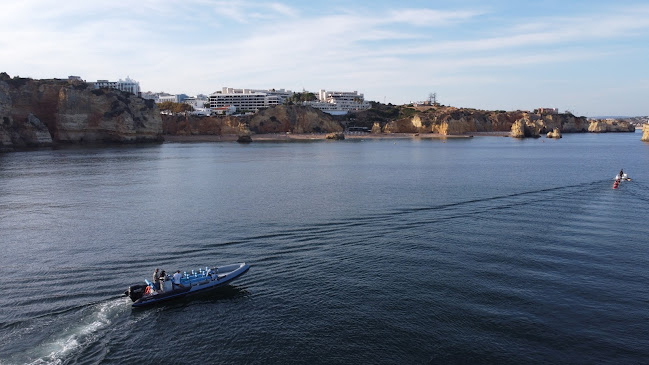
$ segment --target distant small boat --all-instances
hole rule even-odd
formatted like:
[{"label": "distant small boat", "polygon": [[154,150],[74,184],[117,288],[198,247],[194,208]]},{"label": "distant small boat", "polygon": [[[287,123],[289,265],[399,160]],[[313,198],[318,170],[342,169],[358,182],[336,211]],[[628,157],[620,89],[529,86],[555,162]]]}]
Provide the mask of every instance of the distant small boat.
[{"label": "distant small boat", "polygon": [[184,272],[180,281],[180,287],[176,284],[172,284],[173,280],[171,275],[167,276],[160,290],[156,290],[154,283],[145,280],[145,284],[139,284],[130,286],[124,293],[127,297],[128,295],[133,302],[132,307],[141,307],[185,296],[197,292],[224,286],[228,285],[230,282],[244,274],[249,270],[250,265],[243,263],[239,263],[219,267],[200,269],[190,273]]}]

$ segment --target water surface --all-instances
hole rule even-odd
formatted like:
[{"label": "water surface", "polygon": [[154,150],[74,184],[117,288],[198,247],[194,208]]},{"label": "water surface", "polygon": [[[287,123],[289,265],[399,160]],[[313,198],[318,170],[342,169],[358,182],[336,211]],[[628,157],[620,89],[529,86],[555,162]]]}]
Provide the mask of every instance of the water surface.
[{"label": "water surface", "polygon": [[[0,154],[0,268],[4,279],[0,307],[0,363],[189,363],[193,362],[260,363],[643,363],[649,356],[649,315],[647,226],[649,145],[640,141],[640,134],[565,135],[562,140],[518,140],[500,137],[477,137],[465,140],[383,140],[295,143],[180,143],[140,147],[86,148]],[[131,309],[129,299],[120,295],[126,287],[150,277],[154,268],[189,270],[244,261],[252,264],[251,270],[232,286],[143,310]],[[612,190],[612,178],[622,167],[634,180]]]}]

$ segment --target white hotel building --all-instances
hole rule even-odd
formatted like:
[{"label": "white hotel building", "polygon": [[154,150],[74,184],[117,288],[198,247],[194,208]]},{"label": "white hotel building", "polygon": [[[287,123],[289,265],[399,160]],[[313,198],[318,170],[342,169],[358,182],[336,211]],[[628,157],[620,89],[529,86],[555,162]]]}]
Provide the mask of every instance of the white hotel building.
[{"label": "white hotel building", "polygon": [[258,111],[259,109],[282,104],[286,98],[292,95],[292,92],[282,89],[277,90],[273,89],[269,90],[251,89],[239,89],[223,87],[221,91],[217,91],[209,96],[210,108],[214,109],[232,106],[236,107],[237,111]]},{"label": "white hotel building", "polygon": [[356,111],[369,109],[371,107],[370,103],[364,100],[364,95],[360,94],[356,91],[351,92],[335,91],[327,91],[320,89],[317,95],[318,101],[303,102],[303,105],[311,106],[333,115],[342,115],[346,114],[350,111]]},{"label": "white hotel building", "polygon": [[98,81],[92,84],[95,89],[104,88],[110,88],[132,93],[132,94],[140,96],[140,87],[138,82],[127,77],[125,80],[120,79],[119,81],[98,80]]}]

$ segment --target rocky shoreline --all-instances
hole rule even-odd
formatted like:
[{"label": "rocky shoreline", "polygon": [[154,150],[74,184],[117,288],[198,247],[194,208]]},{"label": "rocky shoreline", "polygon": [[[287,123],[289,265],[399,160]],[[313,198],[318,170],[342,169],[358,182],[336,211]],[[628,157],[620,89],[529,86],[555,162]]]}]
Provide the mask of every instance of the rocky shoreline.
[{"label": "rocky shoreline", "polygon": [[[438,105],[432,106],[396,105],[373,103],[371,109],[349,113],[344,116],[333,116],[308,106],[294,105],[281,105],[262,110],[252,116],[227,116],[205,117],[187,115],[163,116],[153,101],[113,89],[94,89],[86,83],[76,80],[37,80],[16,77],[11,78],[5,73],[0,73],[0,152],[29,148],[81,144],[137,143],[195,141],[283,141],[329,139],[423,138],[469,138],[474,135],[494,135],[520,138],[539,137],[544,134],[552,138],[559,138],[566,133],[580,133],[633,132],[636,128],[631,122],[613,119],[591,120],[569,114],[531,113],[527,111],[489,111]],[[364,130],[371,133],[345,132],[349,130]]]},{"label": "rocky shoreline", "polygon": [[162,142],[162,122],[158,108],[153,101],[143,99],[132,94],[112,89],[94,89],[84,82],[76,80],[37,80],[16,77],[11,78],[5,73],[0,73],[0,150],[5,151],[38,147],[53,147],[61,145]]},{"label": "rocky shoreline", "polygon": [[[376,134],[364,133],[350,134],[346,133],[343,139],[360,140],[385,139],[458,139],[472,138],[474,135],[462,135],[422,134],[404,133]],[[266,134],[251,134],[251,140],[257,142],[280,142],[303,141],[323,141],[327,139],[327,133],[307,133],[303,134],[289,133],[270,133]],[[205,142],[236,142],[240,136],[236,134],[226,134],[224,135],[168,135],[164,136],[164,143],[170,143]],[[509,136],[508,132],[486,132],[482,133],[476,133],[476,135],[487,136]]]}]

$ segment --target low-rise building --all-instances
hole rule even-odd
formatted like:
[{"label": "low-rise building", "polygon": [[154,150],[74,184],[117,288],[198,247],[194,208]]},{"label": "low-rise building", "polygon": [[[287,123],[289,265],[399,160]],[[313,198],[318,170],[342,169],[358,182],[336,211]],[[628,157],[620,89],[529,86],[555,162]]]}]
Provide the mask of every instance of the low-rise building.
[{"label": "low-rise building", "polygon": [[346,114],[351,111],[365,110],[371,108],[370,103],[364,100],[364,95],[360,94],[356,91],[351,92],[337,91],[328,91],[321,89],[316,95],[319,101],[311,101],[303,102],[303,105],[311,106],[329,114],[338,115]]},{"label": "low-rise building", "polygon": [[212,110],[212,114],[221,115],[230,115],[234,114],[237,110],[235,106],[230,105],[230,106],[219,107],[210,109]]},{"label": "low-rise building", "polygon": [[119,81],[97,80],[93,85],[94,89],[105,88],[110,88],[132,93],[139,96],[140,94],[140,86],[138,82],[128,77],[124,80],[120,79]]},{"label": "low-rise building", "polygon": [[559,113],[559,109],[557,108],[551,108],[544,107],[536,109],[536,112],[540,114],[557,114]]}]

